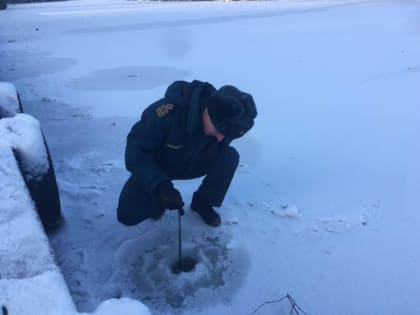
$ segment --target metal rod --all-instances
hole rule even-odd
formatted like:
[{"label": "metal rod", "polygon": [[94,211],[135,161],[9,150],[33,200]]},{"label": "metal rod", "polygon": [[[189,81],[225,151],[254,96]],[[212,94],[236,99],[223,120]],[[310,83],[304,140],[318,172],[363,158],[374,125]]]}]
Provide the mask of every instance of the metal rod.
[{"label": "metal rod", "polygon": [[178,249],[179,257],[179,267],[181,270],[182,262],[182,235],[181,218],[181,210],[179,210],[178,213],[178,227],[179,225],[178,233],[178,237],[179,245]]}]

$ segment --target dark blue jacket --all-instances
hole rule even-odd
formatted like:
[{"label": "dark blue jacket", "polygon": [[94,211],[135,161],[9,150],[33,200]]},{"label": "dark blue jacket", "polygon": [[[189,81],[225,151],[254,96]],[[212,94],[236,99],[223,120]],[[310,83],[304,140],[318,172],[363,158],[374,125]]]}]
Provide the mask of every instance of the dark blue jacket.
[{"label": "dark blue jacket", "polygon": [[221,148],[229,144],[228,138],[219,144],[215,137],[204,135],[202,123],[202,113],[205,107],[206,98],[216,90],[211,84],[199,81],[188,82],[182,81],[176,81],[168,87],[164,97],[146,108],[142,114],[141,119],[133,127],[128,135],[125,156],[126,167],[133,175],[137,177],[144,189],[153,194],[157,184],[167,180],[176,179],[191,178],[204,175],[203,171],[217,156]]}]

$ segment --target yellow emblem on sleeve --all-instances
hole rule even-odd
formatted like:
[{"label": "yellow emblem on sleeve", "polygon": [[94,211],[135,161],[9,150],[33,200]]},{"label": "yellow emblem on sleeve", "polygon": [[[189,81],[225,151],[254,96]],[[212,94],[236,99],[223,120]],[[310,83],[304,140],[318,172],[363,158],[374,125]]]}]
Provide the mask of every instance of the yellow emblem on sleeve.
[{"label": "yellow emblem on sleeve", "polygon": [[161,118],[168,114],[174,107],[174,105],[169,103],[170,104],[165,104],[158,107],[155,111],[159,118]]}]

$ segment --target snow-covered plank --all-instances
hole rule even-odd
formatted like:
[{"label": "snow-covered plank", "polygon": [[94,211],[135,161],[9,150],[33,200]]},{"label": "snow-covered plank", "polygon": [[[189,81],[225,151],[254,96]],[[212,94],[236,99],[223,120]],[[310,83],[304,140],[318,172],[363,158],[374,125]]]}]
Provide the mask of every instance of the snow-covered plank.
[{"label": "snow-covered plank", "polygon": [[14,85],[8,82],[0,82],[0,117],[13,117],[15,114],[20,112],[20,106],[19,101],[16,90]]},{"label": "snow-covered plank", "polygon": [[9,146],[16,150],[20,158],[21,158],[22,166],[26,179],[38,179],[48,172],[49,167],[48,158],[40,126],[39,121],[27,114],[18,114],[12,118],[4,118],[0,120],[0,148]]},{"label": "snow-covered plank", "polygon": [[14,156],[11,148],[7,149],[3,147],[0,153],[0,189],[1,193],[0,204],[0,243],[0,265],[2,266],[0,273],[0,278],[20,278],[31,277],[48,270],[54,269],[55,267],[50,251],[48,240],[43,231],[28,191]]},{"label": "snow-covered plank", "polygon": [[11,147],[2,146],[0,153],[0,264],[0,304],[8,309],[10,314],[56,314],[60,310],[74,310],[74,306],[65,282],[59,270],[54,261],[47,237],[44,232],[16,161]]}]

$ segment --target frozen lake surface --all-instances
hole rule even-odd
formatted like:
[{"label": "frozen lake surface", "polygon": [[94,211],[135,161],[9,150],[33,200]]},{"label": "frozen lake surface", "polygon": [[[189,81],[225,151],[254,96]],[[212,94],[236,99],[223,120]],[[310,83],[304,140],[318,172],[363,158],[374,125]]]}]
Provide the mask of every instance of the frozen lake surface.
[{"label": "frozen lake surface", "polygon": [[[307,314],[420,314],[419,231],[420,147],[418,139],[420,120],[418,87],[420,83],[420,1],[312,1],[163,3],[114,0],[74,1],[12,5],[0,13],[0,81],[12,81],[20,92],[25,111],[40,120],[54,160],[65,220],[62,230],[49,236],[59,264],[80,311],[93,311],[102,300],[112,297],[130,297],[141,300],[155,314],[250,314],[265,301],[275,300],[289,293]],[[167,212],[160,221],[149,221],[128,229],[117,222],[115,209],[121,188],[128,176],[123,159],[126,135],[145,107],[160,97],[172,80],[207,80],[216,86],[232,84],[253,94],[259,111],[254,130],[233,144],[241,154],[240,166],[220,212],[223,226],[215,229],[206,226],[188,208],[183,220],[184,247],[187,254],[200,260],[194,272],[178,275],[171,274],[170,266],[177,258],[177,216]],[[200,180],[175,182],[187,205]],[[287,314],[290,305],[285,302],[265,305],[257,314]]]}]

